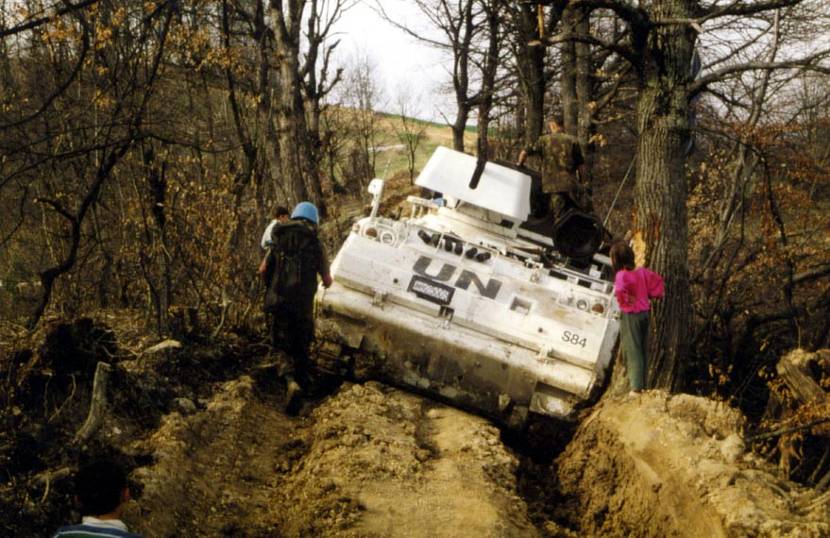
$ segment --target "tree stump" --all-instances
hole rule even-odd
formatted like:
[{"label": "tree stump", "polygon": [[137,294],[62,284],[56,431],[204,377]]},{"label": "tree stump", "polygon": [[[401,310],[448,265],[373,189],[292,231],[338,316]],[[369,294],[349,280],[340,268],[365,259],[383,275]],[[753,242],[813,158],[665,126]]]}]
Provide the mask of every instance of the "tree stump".
[{"label": "tree stump", "polygon": [[801,405],[820,399],[827,399],[827,393],[819,384],[822,374],[830,376],[830,350],[822,350],[812,353],[800,349],[796,349],[781,358],[776,367],[777,373],[786,384],[796,401]]},{"label": "tree stump", "polygon": [[106,413],[107,405],[107,388],[109,377],[112,367],[110,364],[98,361],[94,377],[92,396],[88,415],[84,424],[78,431],[74,439],[74,444],[80,444],[88,440],[100,427]]}]

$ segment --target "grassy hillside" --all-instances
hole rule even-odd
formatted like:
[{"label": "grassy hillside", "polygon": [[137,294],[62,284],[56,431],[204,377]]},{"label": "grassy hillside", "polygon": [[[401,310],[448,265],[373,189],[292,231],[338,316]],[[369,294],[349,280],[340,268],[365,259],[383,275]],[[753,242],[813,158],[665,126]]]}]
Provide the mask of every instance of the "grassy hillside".
[{"label": "grassy hillside", "polygon": [[[407,151],[398,135],[401,130],[401,116],[383,113],[379,113],[379,133],[377,144],[377,152],[376,171],[377,175],[386,179],[394,179],[408,178],[408,168]],[[407,120],[415,123],[419,128],[423,128],[424,136],[417,149],[415,165],[416,175],[420,171],[434,151],[440,145],[452,148],[452,133],[450,127],[445,124],[414,119]],[[476,127],[471,127],[466,130],[465,141],[465,146],[470,149],[474,146],[476,138]]]}]

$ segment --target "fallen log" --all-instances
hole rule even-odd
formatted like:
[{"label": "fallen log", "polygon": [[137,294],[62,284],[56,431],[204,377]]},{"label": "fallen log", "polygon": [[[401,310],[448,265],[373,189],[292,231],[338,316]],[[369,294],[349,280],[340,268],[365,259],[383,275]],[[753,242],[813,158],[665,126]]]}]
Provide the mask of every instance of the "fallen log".
[{"label": "fallen log", "polygon": [[830,350],[822,350],[812,353],[797,349],[782,357],[776,367],[777,373],[783,380],[797,402],[803,404],[822,399],[826,399],[828,395],[815,378],[816,372],[826,371],[830,373]]},{"label": "fallen log", "polygon": [[[785,384],[793,400],[793,408],[801,411],[810,411],[806,415],[802,412],[801,416],[821,418],[827,416],[825,409],[830,409],[830,395],[821,385],[822,378],[830,376],[830,350],[823,349],[813,352],[797,349],[785,355],[780,359],[776,367],[776,371]],[[825,425],[811,429],[811,434],[826,437],[830,436],[830,429]]]}]

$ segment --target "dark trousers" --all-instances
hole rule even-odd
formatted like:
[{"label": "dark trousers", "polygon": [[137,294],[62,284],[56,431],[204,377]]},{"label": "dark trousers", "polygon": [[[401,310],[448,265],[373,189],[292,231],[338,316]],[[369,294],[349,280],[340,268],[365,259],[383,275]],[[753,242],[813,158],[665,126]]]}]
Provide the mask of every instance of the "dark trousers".
[{"label": "dark trousers", "polygon": [[286,377],[291,376],[302,386],[308,386],[309,349],[313,336],[314,327],[311,313],[298,312],[294,309],[286,307],[277,307],[276,311],[271,315],[271,343],[273,348],[283,350],[289,358],[284,374]]},{"label": "dark trousers", "polygon": [[621,313],[621,342],[626,360],[627,371],[631,390],[641,390],[645,388],[646,378],[648,343],[649,315],[647,311],[633,314]]}]

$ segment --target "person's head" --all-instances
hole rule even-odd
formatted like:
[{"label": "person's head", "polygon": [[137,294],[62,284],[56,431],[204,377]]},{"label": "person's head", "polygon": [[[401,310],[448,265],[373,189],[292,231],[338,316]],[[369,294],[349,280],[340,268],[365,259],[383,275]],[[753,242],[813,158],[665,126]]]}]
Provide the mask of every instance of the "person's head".
[{"label": "person's head", "polygon": [[635,255],[628,243],[622,240],[617,240],[612,245],[610,249],[610,257],[614,271],[618,271],[622,269],[631,270],[635,269]]},{"label": "person's head", "polygon": [[291,215],[291,220],[298,220],[302,219],[316,225],[319,224],[319,215],[316,206],[310,202],[304,201],[296,205]]},{"label": "person's head", "polygon": [[283,222],[287,221],[290,217],[290,213],[288,209],[284,206],[279,205],[276,209],[274,218],[279,222]]},{"label": "person's head", "polygon": [[120,509],[130,498],[126,472],[124,468],[115,462],[107,460],[97,460],[81,467],[75,478],[75,488],[82,515],[97,516],[120,513]]}]

